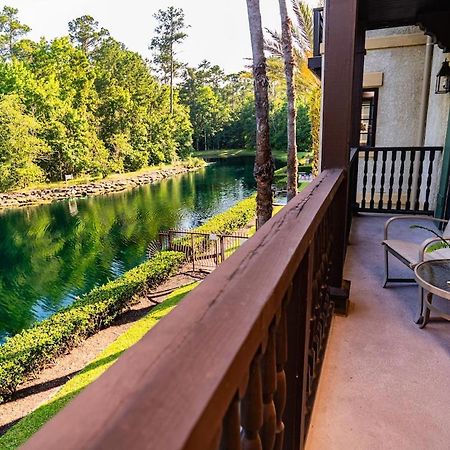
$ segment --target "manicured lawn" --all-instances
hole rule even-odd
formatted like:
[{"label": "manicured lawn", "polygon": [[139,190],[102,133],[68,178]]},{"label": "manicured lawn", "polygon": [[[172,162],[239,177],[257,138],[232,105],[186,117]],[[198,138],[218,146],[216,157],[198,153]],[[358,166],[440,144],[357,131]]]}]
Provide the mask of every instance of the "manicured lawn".
[{"label": "manicured lawn", "polygon": [[192,156],[202,158],[225,158],[239,156],[254,156],[255,151],[250,149],[221,149],[217,150],[212,150],[193,152]]},{"label": "manicured lawn", "polygon": [[198,283],[193,283],[172,292],[164,302],[152,309],[150,313],[137,322],[111,344],[93,361],[64,385],[60,391],[48,402],[27,416],[9,430],[4,436],[0,437],[0,449],[4,450],[15,449],[21,445],[49,420],[55,415],[72,399],[87,386],[94,381],[116,361],[122,353],[141,339],[157,322],[171,311]]},{"label": "manicured lawn", "polygon": [[[194,151],[193,156],[201,158],[226,158],[240,156],[255,156],[255,149],[221,149],[219,150],[211,150],[195,152]],[[287,163],[287,153],[284,149],[282,150],[272,150],[273,158],[280,162]],[[303,158],[310,154],[303,152],[299,152],[298,155],[299,161]]]}]

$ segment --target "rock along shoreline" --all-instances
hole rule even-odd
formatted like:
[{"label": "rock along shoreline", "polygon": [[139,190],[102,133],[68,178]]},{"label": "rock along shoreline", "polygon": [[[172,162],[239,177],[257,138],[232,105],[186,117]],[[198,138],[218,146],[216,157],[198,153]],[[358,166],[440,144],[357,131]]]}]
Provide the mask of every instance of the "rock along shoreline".
[{"label": "rock along shoreline", "polygon": [[111,194],[121,192],[136,187],[157,182],[180,174],[191,172],[199,170],[201,166],[195,167],[174,166],[166,168],[160,169],[136,175],[117,179],[101,180],[93,182],[49,188],[36,189],[20,192],[0,193],[0,210],[36,205],[44,204],[67,199]]}]

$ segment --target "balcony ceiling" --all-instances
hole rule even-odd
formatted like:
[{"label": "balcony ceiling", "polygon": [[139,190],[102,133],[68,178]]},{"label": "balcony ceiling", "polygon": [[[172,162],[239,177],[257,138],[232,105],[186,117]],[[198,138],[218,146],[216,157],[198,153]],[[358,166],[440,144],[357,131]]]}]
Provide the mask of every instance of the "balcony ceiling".
[{"label": "balcony ceiling", "polygon": [[366,29],[375,29],[402,26],[411,25],[418,25],[424,30],[425,34],[432,36],[435,42],[445,51],[450,51],[450,25],[450,2],[447,0],[361,0],[360,20],[364,22]]}]

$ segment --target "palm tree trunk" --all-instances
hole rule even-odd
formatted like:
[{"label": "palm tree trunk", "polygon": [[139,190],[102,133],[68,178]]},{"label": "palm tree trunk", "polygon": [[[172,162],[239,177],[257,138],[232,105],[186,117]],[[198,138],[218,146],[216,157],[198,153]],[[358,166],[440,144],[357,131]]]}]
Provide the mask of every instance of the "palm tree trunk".
[{"label": "palm tree trunk", "polygon": [[253,67],[256,123],[257,127],[254,173],[257,185],[257,226],[260,227],[272,217],[272,186],[274,167],[270,146],[269,137],[269,112],[268,89],[268,80],[266,72],[266,61],[264,53],[264,41],[260,10],[259,0],[247,0],[247,6],[253,58]]},{"label": "palm tree trunk", "polygon": [[298,166],[296,136],[296,96],[294,80],[294,70],[295,64],[292,39],[292,25],[287,10],[286,0],[279,0],[279,4],[281,20],[282,40],[283,53],[285,70],[287,99],[288,108],[287,117],[287,144],[288,148],[287,169],[287,200],[288,202],[297,195],[298,177]]}]

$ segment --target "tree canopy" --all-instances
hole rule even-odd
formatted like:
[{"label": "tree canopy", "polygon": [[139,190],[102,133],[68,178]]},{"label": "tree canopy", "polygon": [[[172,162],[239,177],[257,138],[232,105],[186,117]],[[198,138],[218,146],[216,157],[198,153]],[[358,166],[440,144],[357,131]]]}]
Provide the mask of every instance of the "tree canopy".
[{"label": "tree canopy", "polygon": [[5,59],[9,59],[14,56],[16,48],[15,48],[18,41],[21,37],[31,31],[30,27],[20,22],[18,18],[18,9],[8,6],[4,6],[0,14],[0,56]]},{"label": "tree canopy", "polygon": [[[183,11],[174,8],[157,12],[158,24],[152,42],[155,52],[153,64],[117,40],[91,16],[85,15],[69,22],[67,35],[50,40],[43,38],[37,42],[26,38],[30,27],[20,22],[17,9],[5,6],[0,14],[0,132],[4,137],[0,149],[0,190],[22,188],[35,182],[63,180],[66,174],[101,176],[114,172],[134,171],[150,165],[168,163],[190,154],[194,145],[198,150],[224,148],[254,148],[256,132],[252,77],[248,70],[228,75],[218,66],[204,61],[194,67],[182,63],[176,59],[176,46],[181,44],[186,34]],[[282,62],[275,56],[268,58],[271,141],[273,148],[282,148],[286,141],[286,122],[282,116],[286,111],[286,98]],[[298,101],[298,147],[307,150],[311,144],[310,105],[301,94]],[[170,86],[170,58],[167,51],[172,52],[177,85]],[[167,40],[171,32],[170,23],[174,24],[173,37]]]},{"label": "tree canopy", "polygon": [[85,15],[72,21],[68,24],[70,40],[78,47],[82,49],[87,56],[89,54],[94,50],[100,46],[101,44],[110,34],[108,30],[104,28],[99,28],[99,24],[91,15]]},{"label": "tree canopy", "polygon": [[30,29],[17,20],[17,10],[5,7],[0,16],[0,42],[4,43],[0,64],[0,102],[1,113],[0,132],[9,136],[1,148],[2,170],[0,174],[0,189],[22,188],[32,182],[62,180],[66,174],[80,174],[103,175],[113,172],[136,170],[149,165],[172,161],[191,152],[192,130],[188,111],[175,94],[173,115],[169,110],[169,93],[167,87],[158,82],[145,60],[116,40],[90,16],[84,16],[69,22],[69,36],[36,42],[20,39]]}]

